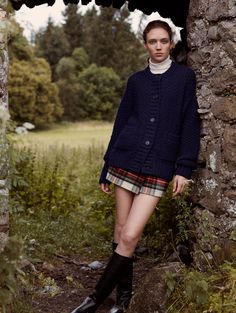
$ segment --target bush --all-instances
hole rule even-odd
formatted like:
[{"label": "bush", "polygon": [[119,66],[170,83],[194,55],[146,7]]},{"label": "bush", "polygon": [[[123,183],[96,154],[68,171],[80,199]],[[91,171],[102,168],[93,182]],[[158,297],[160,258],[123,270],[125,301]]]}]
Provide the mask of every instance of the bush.
[{"label": "bush", "polygon": [[235,287],[236,277],[236,269],[229,263],[225,263],[215,270],[203,273],[193,269],[189,270],[184,270],[181,276],[177,280],[168,273],[166,280],[170,296],[168,301],[169,305],[167,312],[172,313],[182,312],[185,313],[233,313],[236,309],[236,291]]}]

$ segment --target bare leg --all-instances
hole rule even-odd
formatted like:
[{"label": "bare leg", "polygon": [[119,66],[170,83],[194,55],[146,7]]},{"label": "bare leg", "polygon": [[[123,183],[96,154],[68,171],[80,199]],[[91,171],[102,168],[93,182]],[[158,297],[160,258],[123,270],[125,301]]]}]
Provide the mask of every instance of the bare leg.
[{"label": "bare leg", "polygon": [[114,236],[114,240],[117,244],[118,243],[120,238],[120,234],[124,225],[125,225],[131,208],[134,197],[134,193],[131,192],[123,188],[116,185],[115,184],[115,189],[116,209],[115,219]]},{"label": "bare leg", "polygon": [[118,246],[116,250],[117,253],[123,256],[131,257],[140,238],[142,234],[144,228],[155,208],[160,199],[160,198],[152,196],[145,194],[138,194],[140,195],[135,195],[133,201],[131,209],[126,222],[122,229]]}]

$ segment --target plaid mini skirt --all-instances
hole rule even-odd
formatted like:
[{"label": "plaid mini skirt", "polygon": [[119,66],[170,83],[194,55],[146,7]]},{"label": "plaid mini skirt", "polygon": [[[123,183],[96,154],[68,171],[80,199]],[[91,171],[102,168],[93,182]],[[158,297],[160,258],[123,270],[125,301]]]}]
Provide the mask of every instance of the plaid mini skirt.
[{"label": "plaid mini skirt", "polygon": [[139,174],[132,172],[119,168],[110,166],[107,173],[106,178],[108,180],[112,183],[130,191],[136,194],[142,193],[158,197],[162,197],[167,189],[169,182],[165,179],[154,176],[142,174]]}]

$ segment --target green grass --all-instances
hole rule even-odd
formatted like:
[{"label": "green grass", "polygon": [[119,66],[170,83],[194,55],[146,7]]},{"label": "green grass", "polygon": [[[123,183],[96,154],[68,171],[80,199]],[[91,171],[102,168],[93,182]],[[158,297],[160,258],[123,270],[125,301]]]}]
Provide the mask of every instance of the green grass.
[{"label": "green grass", "polygon": [[109,140],[111,134],[112,128],[112,123],[104,122],[92,121],[87,122],[67,123],[58,124],[54,126],[49,130],[37,131],[31,131],[23,137],[24,144],[37,145],[37,144],[47,146],[56,145],[58,146],[67,145],[71,147],[77,147],[86,148],[92,145],[100,146],[102,145],[106,146]]}]

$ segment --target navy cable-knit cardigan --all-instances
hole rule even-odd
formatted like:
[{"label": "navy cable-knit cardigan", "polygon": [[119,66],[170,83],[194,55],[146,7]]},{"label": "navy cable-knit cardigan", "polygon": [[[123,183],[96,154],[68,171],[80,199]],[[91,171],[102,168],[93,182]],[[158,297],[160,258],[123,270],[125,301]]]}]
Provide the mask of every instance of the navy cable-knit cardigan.
[{"label": "navy cable-knit cardigan", "polygon": [[137,173],[148,174],[166,179],[171,182],[174,174],[183,176],[187,178],[191,178],[192,170],[196,168],[200,142],[200,118],[197,110],[198,106],[196,95],[196,78],[193,70],[184,65],[180,65],[172,61],[170,68],[162,74],[152,74],[148,66],[144,70],[134,73],[129,77],[126,88],[117,113],[112,133],[108,147],[104,157],[105,163],[100,176],[99,183],[110,183],[106,178],[109,165],[122,168]]}]

